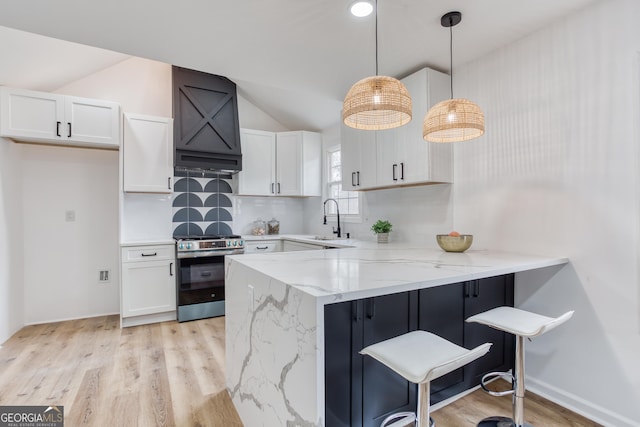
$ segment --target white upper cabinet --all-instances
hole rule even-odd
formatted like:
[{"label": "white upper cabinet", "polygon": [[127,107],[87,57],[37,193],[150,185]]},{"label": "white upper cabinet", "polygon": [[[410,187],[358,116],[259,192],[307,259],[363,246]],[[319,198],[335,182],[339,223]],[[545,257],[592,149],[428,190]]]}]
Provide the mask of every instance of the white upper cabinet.
[{"label": "white upper cabinet", "polygon": [[128,192],[157,193],[172,193],[173,161],[173,120],[169,118],[124,113],[123,149],[122,153],[123,161],[123,191]]},{"label": "white upper cabinet", "polygon": [[240,129],[241,141],[243,170],[236,175],[238,182],[238,195],[267,196],[275,194],[276,188],[275,189],[276,134],[272,132],[246,129]]},{"label": "white upper cabinet", "polygon": [[246,129],[241,129],[241,140],[243,156],[243,170],[236,175],[238,182],[238,195],[266,196],[321,196],[321,136],[317,133],[304,131],[282,132],[277,133]]},{"label": "white upper cabinet", "polygon": [[377,186],[376,143],[376,132],[356,130],[343,124],[341,126],[341,151],[342,173],[342,188],[346,191],[373,188]]},{"label": "white upper cabinet", "polygon": [[0,92],[0,135],[20,141],[102,148],[118,149],[120,142],[120,113],[119,104],[113,102],[32,91],[6,87],[1,87]]},{"label": "white upper cabinet", "polygon": [[[343,189],[348,190],[359,190],[434,183],[451,183],[453,178],[452,157],[452,144],[441,144],[425,142],[422,136],[422,124],[428,109],[436,103],[449,97],[449,76],[425,67],[402,80],[412,97],[412,120],[407,125],[393,129],[381,131],[367,131],[350,129],[343,124],[341,136],[343,175]],[[367,177],[373,171],[374,178]]]}]

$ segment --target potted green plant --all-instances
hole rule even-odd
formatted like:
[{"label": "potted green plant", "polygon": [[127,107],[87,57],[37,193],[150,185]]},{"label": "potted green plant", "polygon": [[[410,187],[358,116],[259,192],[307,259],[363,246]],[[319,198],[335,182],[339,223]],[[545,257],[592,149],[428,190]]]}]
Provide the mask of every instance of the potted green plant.
[{"label": "potted green plant", "polygon": [[372,225],[371,230],[377,235],[377,239],[378,243],[388,243],[389,232],[392,230],[392,225],[389,221],[385,220],[378,220]]}]

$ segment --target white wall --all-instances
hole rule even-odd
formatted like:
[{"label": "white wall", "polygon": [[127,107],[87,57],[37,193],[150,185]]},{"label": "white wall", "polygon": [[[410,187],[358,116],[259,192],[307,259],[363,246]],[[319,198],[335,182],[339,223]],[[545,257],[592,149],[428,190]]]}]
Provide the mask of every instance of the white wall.
[{"label": "white wall", "polygon": [[24,264],[23,255],[22,232],[23,228],[22,213],[22,177],[20,172],[21,162],[21,147],[6,139],[0,137],[0,237],[0,290],[0,345],[23,325],[24,305],[23,268]]},{"label": "white wall", "polygon": [[[24,320],[27,324],[113,313],[119,311],[118,252],[117,222],[118,204],[117,180],[118,174],[118,151],[32,145],[24,145],[22,168],[22,216],[24,224],[24,275],[25,307]],[[111,281],[107,283],[98,283],[100,269],[111,269]],[[66,211],[74,211],[76,220],[72,222],[65,221]]]},{"label": "white wall", "polygon": [[480,139],[455,145],[454,224],[459,230],[475,234],[474,244],[505,250],[568,256],[572,265],[547,278],[543,272],[524,275],[517,281],[516,301],[521,307],[554,316],[573,308],[577,311],[571,322],[527,345],[526,366],[529,387],[589,415],[609,426],[640,426],[640,325],[638,235],[640,193],[638,132],[640,95],[640,29],[636,21],[640,13],[640,3],[634,0],[613,0],[600,3],[476,62],[456,70],[457,96],[469,97],[485,108],[487,134]]}]

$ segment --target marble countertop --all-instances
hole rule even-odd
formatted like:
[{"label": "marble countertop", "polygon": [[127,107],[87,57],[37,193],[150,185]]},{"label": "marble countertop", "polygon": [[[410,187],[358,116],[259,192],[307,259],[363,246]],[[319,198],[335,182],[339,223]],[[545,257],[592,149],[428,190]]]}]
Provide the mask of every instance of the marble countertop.
[{"label": "marble countertop", "polygon": [[[438,249],[415,246],[408,247],[402,244],[379,244],[370,241],[340,240],[341,244],[355,246],[346,248],[308,251],[237,255],[228,257],[233,262],[237,262],[311,295],[323,304],[339,301],[350,300],[441,285],[541,268],[567,264],[569,259],[561,257],[549,257],[484,250],[469,250],[463,253],[448,253]],[[302,236],[291,237],[302,242],[307,240]],[[264,236],[264,240],[272,240],[274,236]],[[325,244],[315,239],[315,243]]]}]

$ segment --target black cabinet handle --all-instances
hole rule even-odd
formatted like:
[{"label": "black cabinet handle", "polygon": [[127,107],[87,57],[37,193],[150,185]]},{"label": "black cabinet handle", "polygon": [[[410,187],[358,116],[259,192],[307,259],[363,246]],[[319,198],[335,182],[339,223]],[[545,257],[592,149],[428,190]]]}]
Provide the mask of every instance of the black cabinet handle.
[{"label": "black cabinet handle", "polygon": [[372,297],[366,301],[367,306],[366,309],[366,318],[368,319],[372,319],[375,315],[375,301]]},{"label": "black cabinet handle", "polygon": [[171,276],[175,275],[173,273],[173,263],[174,262],[170,263],[169,267],[171,268],[169,268],[170,272],[170,276]]},{"label": "black cabinet handle", "polygon": [[473,297],[478,297],[479,295],[479,281],[477,280],[475,281],[474,282],[474,286]]},{"label": "black cabinet handle", "polygon": [[171,190],[171,177],[168,177],[168,189]]},{"label": "black cabinet handle", "polygon": [[351,305],[351,309],[352,317],[353,322],[358,322],[362,320],[362,316],[360,308],[360,304],[356,301],[352,301]]},{"label": "black cabinet handle", "polygon": [[357,186],[360,186],[360,171],[357,171]]},{"label": "black cabinet handle", "polygon": [[271,193],[274,194],[274,185],[276,184],[272,183],[271,184]]},{"label": "black cabinet handle", "polygon": [[68,122],[68,137],[71,137],[72,135],[72,126],[70,122]]},{"label": "black cabinet handle", "polygon": [[393,181],[397,181],[397,164],[393,164],[392,167],[392,177]]},{"label": "black cabinet handle", "polygon": [[355,177],[356,176],[356,172],[352,172],[352,187],[355,187],[356,186]]},{"label": "black cabinet handle", "polygon": [[264,247],[257,246],[256,249],[259,250],[264,250],[268,249],[268,246],[264,246]]},{"label": "black cabinet handle", "polygon": [[57,123],[56,128],[56,134],[59,138],[61,136],[60,132],[60,128],[61,122],[59,121],[55,122]]},{"label": "black cabinet handle", "polygon": [[157,252],[153,252],[155,253],[149,254],[142,253],[141,256],[144,257],[148,257],[157,256]]},{"label": "black cabinet handle", "polygon": [[402,162],[400,163],[401,167],[401,175],[400,179],[403,180],[404,180],[404,162]]},{"label": "black cabinet handle", "polygon": [[469,298],[470,297],[470,293],[469,282],[465,282],[464,287],[464,296],[465,298]]}]

